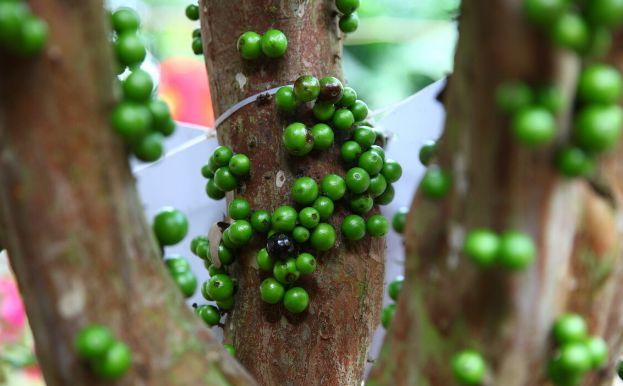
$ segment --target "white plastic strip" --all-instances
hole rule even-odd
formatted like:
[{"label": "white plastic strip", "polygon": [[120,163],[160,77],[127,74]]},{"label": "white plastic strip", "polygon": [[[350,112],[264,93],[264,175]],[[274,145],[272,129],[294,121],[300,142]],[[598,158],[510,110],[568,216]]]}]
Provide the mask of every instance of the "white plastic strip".
[{"label": "white plastic strip", "polygon": [[214,128],[216,129],[227,119],[236,112],[245,106],[255,101],[261,97],[270,95],[274,95],[282,86],[279,86],[248,97],[233,105],[220,115],[215,121]]}]

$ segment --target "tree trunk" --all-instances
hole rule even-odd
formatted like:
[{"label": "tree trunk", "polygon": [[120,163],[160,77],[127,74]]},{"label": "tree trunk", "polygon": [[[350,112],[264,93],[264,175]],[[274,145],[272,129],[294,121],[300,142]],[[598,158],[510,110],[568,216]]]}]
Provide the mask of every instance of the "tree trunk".
[{"label": "tree trunk", "polygon": [[[255,262],[255,254],[264,240],[256,240],[252,246],[241,251],[234,267],[234,275],[239,285],[235,307],[225,327],[226,339],[235,345],[240,362],[264,385],[357,385],[361,380],[372,333],[378,323],[383,284],[384,240],[367,238],[357,243],[347,243],[339,237],[333,250],[318,255],[319,267],[311,277],[300,279],[300,285],[308,290],[311,299],[309,309],[301,315],[290,315],[280,306],[270,306],[262,302],[259,295],[259,286],[265,275],[261,274]],[[202,35],[215,112],[217,116],[242,99],[271,88],[292,83],[300,75],[311,74],[319,77],[329,75],[341,77],[340,42],[342,36],[337,25],[337,16],[331,0],[313,1],[242,0],[238,1],[201,0]],[[311,122],[311,115],[306,107],[291,117],[277,111],[272,99],[255,102],[240,110],[218,128],[219,142],[251,157],[252,163],[252,176],[235,194],[250,201],[254,209],[273,210],[282,204],[291,204],[290,189],[295,178],[306,175],[318,181],[328,173],[344,174],[337,146],[328,151],[300,158],[288,156],[281,144],[282,129],[289,123],[295,121]],[[287,54],[282,59],[264,59],[249,62],[241,59],[236,49],[237,38],[248,29],[261,33],[271,27],[281,29],[288,36],[289,44]],[[341,204],[336,203],[336,213],[330,222],[338,231],[346,210]]]},{"label": "tree trunk", "polygon": [[[489,371],[485,385],[523,386],[549,385],[545,368],[555,349],[550,334],[554,321],[562,312],[578,312],[587,320],[591,334],[602,336],[608,343],[610,354],[607,366],[588,375],[582,385],[611,385],[623,335],[623,305],[618,297],[623,289],[623,270],[620,221],[623,201],[621,149],[601,158],[599,170],[594,180],[562,178],[552,165],[556,144],[537,150],[529,150],[514,141],[507,116],[496,108],[494,93],[500,83],[510,80],[524,80],[534,84],[557,83],[564,91],[568,108],[561,114],[557,143],[569,141],[571,113],[579,62],[575,56],[555,50],[537,29],[523,20],[520,9],[521,0],[500,0],[490,1],[464,0],[460,22],[460,37],[454,72],[446,92],[447,124],[440,146],[437,162],[454,177],[453,192],[443,200],[434,202],[417,195],[412,206],[405,235],[407,253],[406,278],[394,320],[368,385],[455,385],[451,367],[452,356],[465,349],[478,349],[488,363]],[[538,247],[537,260],[523,272],[513,273],[496,269],[485,270],[477,267],[460,254],[464,234],[476,227],[489,227],[499,231],[517,229],[532,236]]]},{"label": "tree trunk", "polygon": [[[49,24],[50,38],[45,52],[36,58],[20,59],[2,52],[0,59],[0,224],[24,300],[36,343],[36,351],[48,386],[145,385],[250,385],[255,384],[244,370],[222,349],[220,344],[189,310],[166,272],[138,198],[122,144],[108,124],[108,116],[114,104],[111,50],[101,1],[34,0],[30,2],[34,12]],[[102,323],[132,348],[134,360],[130,371],[116,382],[105,381],[94,375],[76,355],[72,342],[79,330],[89,323]]]}]

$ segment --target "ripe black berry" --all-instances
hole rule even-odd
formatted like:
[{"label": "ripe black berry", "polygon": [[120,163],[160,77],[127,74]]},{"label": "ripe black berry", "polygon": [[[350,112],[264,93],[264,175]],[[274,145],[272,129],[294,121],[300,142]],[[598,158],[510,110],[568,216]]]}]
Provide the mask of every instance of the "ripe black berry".
[{"label": "ripe black berry", "polygon": [[283,233],[276,233],[268,238],[267,241],[266,248],[269,255],[274,258],[281,259],[285,259],[294,255],[295,251],[295,243],[291,236]]}]

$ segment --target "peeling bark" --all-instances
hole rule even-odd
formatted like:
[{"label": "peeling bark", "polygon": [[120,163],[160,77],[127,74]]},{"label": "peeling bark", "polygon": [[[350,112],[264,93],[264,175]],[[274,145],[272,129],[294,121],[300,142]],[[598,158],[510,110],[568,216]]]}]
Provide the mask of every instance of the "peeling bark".
[{"label": "peeling bark", "polygon": [[[34,0],[29,2],[34,12],[48,23],[51,37],[42,56],[22,60],[0,52],[0,217],[0,224],[24,300],[36,343],[36,351],[48,386],[147,385],[250,385],[255,384],[244,370],[222,349],[220,344],[185,305],[164,267],[137,195],[122,144],[108,125],[108,116],[114,104],[112,58],[103,6],[100,1]],[[90,323],[103,323],[132,348],[135,359],[129,372],[117,381],[99,380],[77,356],[73,348],[74,337],[81,328]]]},{"label": "peeling bark", "polygon": [[[241,251],[233,273],[239,284],[235,307],[225,327],[226,339],[235,345],[240,362],[264,385],[355,385],[361,381],[372,333],[378,323],[383,287],[383,268],[384,240],[366,238],[358,243],[348,243],[339,238],[333,250],[317,255],[319,264],[317,271],[299,282],[311,295],[309,310],[300,315],[290,315],[280,306],[270,306],[262,302],[259,295],[259,286],[264,277],[255,264],[255,252],[262,247],[257,237],[252,246]],[[203,44],[210,81],[214,108],[217,115],[244,98],[274,87],[293,83],[297,77],[304,74],[341,76],[340,45],[341,34],[337,25],[337,17],[331,0],[313,1],[244,0],[233,2],[214,0],[201,0],[201,12]],[[253,208],[272,210],[281,205],[292,203],[289,197],[290,188],[295,178],[306,175],[318,181],[328,173],[344,174],[336,146],[329,151],[298,158],[287,155],[281,144],[281,132],[287,124],[294,121],[312,122],[310,113],[304,108],[292,117],[276,111],[272,98],[254,103],[240,110],[218,128],[219,142],[249,156],[252,161],[252,176],[235,194],[250,201]],[[289,46],[284,58],[246,62],[241,59],[236,49],[238,35],[250,29],[260,33],[271,27],[281,29],[288,36]],[[338,230],[347,209],[336,203],[336,212],[330,222]],[[286,183],[277,184],[283,174]]]},{"label": "peeling bark", "polygon": [[[407,253],[406,278],[394,320],[368,385],[452,385],[456,383],[451,372],[451,359],[459,351],[470,348],[480,350],[490,369],[485,385],[523,386],[549,385],[545,368],[554,351],[550,333],[553,322],[562,312],[578,312],[588,321],[591,334],[601,336],[608,341],[610,356],[607,366],[588,375],[581,385],[602,386],[611,384],[623,337],[623,305],[617,297],[623,289],[622,236],[621,221],[623,198],[621,149],[602,158],[596,181],[613,197],[606,197],[585,180],[567,180],[558,174],[552,164],[556,144],[537,150],[525,149],[513,140],[508,117],[496,108],[494,97],[497,86],[506,80],[525,80],[534,84],[555,82],[565,91],[567,106],[571,107],[579,63],[576,57],[554,50],[546,38],[521,18],[520,0],[465,1],[462,6],[460,37],[453,76],[446,94],[447,120],[445,132],[440,142],[438,163],[453,174],[454,184],[452,194],[438,202],[429,201],[418,194],[413,203],[405,235]],[[475,227],[490,227],[500,232],[512,229],[520,230],[532,236],[538,246],[538,257],[534,264],[523,272],[511,273],[498,269],[482,270],[459,254],[464,234]],[[561,116],[557,143],[563,143],[569,139],[571,111],[569,107]]]}]

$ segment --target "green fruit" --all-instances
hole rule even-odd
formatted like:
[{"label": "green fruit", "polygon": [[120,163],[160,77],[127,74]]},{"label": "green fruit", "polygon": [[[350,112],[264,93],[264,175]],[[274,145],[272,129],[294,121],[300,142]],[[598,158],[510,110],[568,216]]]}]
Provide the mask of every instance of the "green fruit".
[{"label": "green fruit", "polygon": [[370,184],[370,177],[367,171],[359,167],[355,167],[348,170],[345,179],[346,186],[350,192],[357,194],[365,192],[368,188]]},{"label": "green fruit", "polygon": [[531,21],[538,24],[547,24],[557,19],[565,10],[567,6],[567,0],[523,0],[523,11],[525,16]]},{"label": "green fruit", "polygon": [[317,250],[322,251],[326,251],[330,249],[334,246],[336,239],[336,232],[334,228],[329,224],[325,223],[320,223],[313,231],[310,237],[310,242],[312,247]]},{"label": "green fruit", "polygon": [[342,16],[339,21],[339,29],[345,33],[351,33],[355,31],[356,31],[359,25],[359,18],[356,12],[354,13],[350,13],[352,14]]},{"label": "green fruit", "polygon": [[74,346],[79,356],[85,359],[93,360],[102,356],[107,352],[114,343],[114,337],[108,328],[100,325],[88,325],[80,330],[75,339]]},{"label": "green fruit", "polygon": [[576,147],[567,147],[562,149],[557,153],[555,161],[557,167],[561,174],[567,177],[587,176],[593,169],[593,161],[589,154],[588,154],[581,149]]},{"label": "green fruit", "polygon": [[306,310],[308,306],[309,302],[309,295],[303,288],[299,287],[293,287],[286,292],[283,300],[285,308],[292,313],[300,313]]},{"label": "green fruit", "polygon": [[318,225],[320,220],[320,216],[319,211],[312,207],[306,207],[301,210],[298,215],[299,223],[304,227],[308,229],[314,229]]},{"label": "green fruit", "polygon": [[243,198],[236,198],[229,203],[228,208],[228,216],[235,220],[239,220],[248,218],[251,212],[251,208],[249,202]]},{"label": "green fruit", "polygon": [[206,290],[210,297],[216,301],[225,300],[233,296],[234,292],[234,284],[232,280],[228,275],[224,274],[217,274],[209,278]]},{"label": "green fruit", "polygon": [[287,112],[291,112],[295,110],[298,104],[298,102],[294,94],[294,89],[292,85],[288,85],[280,88],[275,95],[275,102],[277,107],[281,110]]},{"label": "green fruit", "polygon": [[14,47],[20,39],[21,30],[23,25],[29,16],[29,11],[25,2],[17,2],[5,1],[0,3],[0,42],[9,47]]},{"label": "green fruit", "polygon": [[197,315],[199,315],[204,322],[210,327],[217,326],[220,322],[221,316],[219,310],[215,306],[209,305],[200,305],[196,310]]},{"label": "green fruit", "polygon": [[465,350],[455,355],[452,360],[452,368],[454,376],[461,384],[470,385],[481,385],[484,379],[486,371],[486,363],[480,354],[473,350]]},{"label": "green fruit", "polygon": [[463,248],[463,253],[469,257],[474,263],[482,267],[489,267],[495,262],[499,252],[500,240],[496,233],[488,229],[475,229],[470,231],[464,241]]},{"label": "green fruit", "polygon": [[225,192],[234,190],[238,185],[238,179],[231,171],[228,166],[224,166],[217,169],[214,176],[213,180],[215,185],[221,190]]},{"label": "green fruit", "polygon": [[267,278],[261,283],[260,288],[260,295],[262,300],[267,303],[272,304],[277,304],[283,299],[285,291],[284,286],[279,282],[273,278]]},{"label": "green fruit", "polygon": [[118,36],[114,46],[115,52],[119,63],[125,66],[133,66],[142,63],[146,56],[146,48],[141,38],[135,33],[126,32]]},{"label": "green fruit", "polygon": [[551,35],[554,42],[561,47],[580,52],[586,50],[589,43],[590,35],[589,27],[582,17],[578,14],[571,12],[567,12],[554,21],[551,32]]},{"label": "green fruit", "polygon": [[404,281],[404,277],[402,276],[397,276],[388,286],[388,293],[391,299],[395,301],[397,301],[403,285]]},{"label": "green fruit", "polygon": [[265,210],[259,210],[254,212],[251,216],[251,224],[253,228],[256,232],[264,233],[269,231],[271,227],[271,216],[269,212]]},{"label": "green fruit", "polygon": [[373,198],[378,197],[384,193],[387,187],[387,182],[385,178],[382,174],[378,174],[371,178],[369,187],[367,193]]},{"label": "green fruit", "polygon": [[360,145],[362,149],[367,149],[371,147],[375,143],[376,139],[376,133],[372,129],[368,127],[363,126],[356,129],[353,134],[353,139]]},{"label": "green fruit", "polygon": [[508,231],[501,235],[500,240],[498,254],[498,260],[501,266],[511,270],[520,270],[524,269],[533,262],[536,256],[536,248],[532,239],[528,235],[514,231]]},{"label": "green fruit", "polygon": [[378,214],[370,217],[366,222],[366,230],[368,234],[374,237],[381,237],[386,235],[389,229],[389,224],[387,220],[384,216]]},{"label": "green fruit", "polygon": [[200,37],[195,37],[197,38],[193,38],[191,45],[192,50],[195,55],[203,55],[203,50],[202,41]]},{"label": "green fruit", "polygon": [[120,102],[112,112],[111,120],[111,124],[116,133],[121,136],[124,141],[130,142],[134,142],[144,137],[147,133],[151,124],[151,115],[148,108],[143,105],[127,102]]},{"label": "green fruit", "polygon": [[585,343],[591,357],[591,368],[598,368],[606,364],[608,359],[608,347],[606,342],[602,338],[598,337],[590,337]]},{"label": "green fruit", "polygon": [[314,256],[308,253],[302,253],[297,256],[296,261],[296,267],[298,271],[302,274],[308,274],[313,273],[316,269],[317,264],[316,260]]},{"label": "green fruit", "polygon": [[355,122],[360,122],[364,120],[368,115],[368,107],[366,103],[361,100],[356,100],[354,104],[350,107],[350,111],[352,112]]},{"label": "green fruit", "polygon": [[313,204],[312,207],[318,211],[321,220],[325,221],[329,219],[333,213],[334,209],[334,204],[331,199],[327,197],[321,196],[316,199]]},{"label": "green fruit", "polygon": [[395,304],[388,304],[382,309],[381,314],[381,322],[382,326],[386,329],[388,329],[392,322],[395,312],[396,307]]},{"label": "green fruit", "polygon": [[224,265],[231,265],[233,262],[235,258],[233,252],[222,243],[220,243],[218,247],[218,255],[220,262]]},{"label": "green fruit", "polygon": [[346,162],[353,162],[359,159],[359,158],[362,153],[362,149],[358,142],[352,141],[345,141],[341,148],[341,155],[342,159]]},{"label": "green fruit", "polygon": [[587,331],[588,329],[586,323],[582,317],[577,314],[570,313],[568,314],[564,314],[557,318],[554,324],[553,331],[554,337],[559,345],[582,342],[587,338]]},{"label": "green fruit", "polygon": [[170,135],[169,130],[170,130],[169,125],[171,121],[171,113],[169,107],[167,103],[159,99],[154,99],[149,101],[147,105],[150,111],[152,118],[152,124],[154,129],[158,131],[164,135]]},{"label": "green fruit", "polygon": [[604,106],[600,105],[590,105],[581,109],[576,118],[575,131],[575,137],[579,145],[585,150],[592,153],[597,153],[606,151],[614,148],[620,137],[623,120],[623,111],[619,106],[615,105]]},{"label": "green fruit", "polygon": [[[401,178],[402,174],[402,168],[400,164],[392,159],[385,159],[381,172],[381,173],[385,178],[388,183],[392,183],[397,181]],[[373,151],[372,149],[369,151]]]},{"label": "green fruit", "polygon": [[122,86],[123,93],[125,98],[137,102],[145,102],[150,101],[154,86],[152,78],[146,71],[140,69],[136,69],[123,81]]},{"label": "green fruit", "polygon": [[29,17],[22,22],[19,33],[19,43],[16,47],[16,51],[20,54],[26,56],[32,56],[40,53],[43,49],[48,39],[48,28],[47,23],[36,17]]},{"label": "green fruit", "polygon": [[296,264],[296,260],[293,258],[289,258],[284,261],[280,261],[275,263],[273,270],[273,275],[280,283],[288,285],[293,283],[297,281],[300,276],[300,273],[297,269]]},{"label": "green fruit", "polygon": [[366,232],[366,223],[364,219],[360,216],[351,214],[346,216],[343,220],[341,227],[341,231],[345,238],[352,241],[356,241],[361,239],[365,236]]},{"label": "green fruit", "polygon": [[190,249],[193,254],[197,254],[197,248],[200,244],[204,244],[205,243],[209,244],[209,239],[205,236],[195,236],[191,241]]},{"label": "green fruit", "polygon": [[272,227],[275,231],[282,232],[290,232],[295,228],[298,217],[298,213],[293,207],[289,206],[281,206],[276,209],[273,213],[271,220],[272,220]]},{"label": "green fruit", "polygon": [[578,84],[578,95],[581,100],[586,103],[609,104],[615,103],[619,101],[623,92],[623,81],[621,76],[615,67],[604,64],[594,64],[587,66],[582,72]]},{"label": "green fruit", "polygon": [[294,183],[292,187],[291,194],[293,200],[298,203],[304,205],[312,204],[318,196],[319,190],[318,184],[310,177],[299,177]]},{"label": "green fruit", "polygon": [[532,89],[527,84],[517,81],[500,84],[496,91],[496,101],[499,108],[506,113],[515,113],[524,108],[529,106],[534,100]]},{"label": "green fruit", "polygon": [[274,58],[282,57],[285,53],[287,49],[288,45],[288,41],[286,35],[282,31],[275,29],[268,29],[261,38],[260,42],[262,51],[267,57]]},{"label": "green fruit", "polygon": [[335,174],[329,174],[324,177],[321,181],[320,187],[322,194],[328,197],[334,201],[341,199],[344,195],[346,191],[346,185],[345,180],[341,177]]},{"label": "green fruit", "polygon": [[607,27],[615,27],[620,26],[623,22],[623,0],[591,0],[584,3],[586,17],[590,23]]},{"label": "green fruit", "polygon": [[315,125],[311,128],[311,132],[313,139],[314,146],[312,147],[316,150],[324,150],[328,149],[333,145],[334,141],[334,133],[330,126],[320,123]]},{"label": "green fruit", "polygon": [[128,346],[121,342],[114,342],[112,346],[106,351],[104,355],[98,358],[97,361],[93,362],[94,370],[101,378],[112,379],[118,378],[125,374],[132,364],[132,353]]},{"label": "green fruit", "polygon": [[136,157],[141,160],[147,162],[153,162],[161,158],[164,152],[164,143],[163,145],[164,138],[162,134],[158,132],[153,132],[148,134],[138,141],[134,146],[133,151]]},{"label": "green fruit", "polygon": [[138,30],[140,26],[140,20],[139,16],[136,11],[130,8],[123,7],[119,8],[113,12],[111,18],[113,29],[119,34],[126,32],[134,32]]},{"label": "green fruit", "polygon": [[349,206],[352,212],[359,214],[364,214],[369,212],[373,208],[374,202],[373,198],[368,194],[361,194],[352,196],[349,202]]},{"label": "green fruit", "polygon": [[153,230],[157,239],[162,246],[167,246],[176,244],[183,240],[188,231],[188,221],[186,216],[180,211],[171,207],[164,207],[155,216],[153,224]]},{"label": "green fruit", "polygon": [[190,4],[186,7],[185,12],[185,14],[188,19],[192,21],[198,21],[200,16],[199,13],[199,9],[198,5],[194,4]]},{"label": "green fruit", "polygon": [[408,208],[404,207],[401,207],[394,215],[392,221],[392,226],[394,230],[398,233],[402,234],[404,231],[406,220],[408,213]]},{"label": "green fruit", "polygon": [[530,147],[537,147],[548,143],[554,138],[556,130],[556,120],[552,113],[544,107],[536,106],[530,106],[524,108],[517,112],[513,119],[512,126],[515,137],[521,143]]},{"label": "green fruit", "polygon": [[317,101],[314,105],[313,110],[313,114],[316,119],[323,122],[329,121],[334,115],[336,109],[334,103],[329,103],[321,102]]},{"label": "green fruit", "polygon": [[592,367],[592,360],[590,352],[584,343],[567,343],[562,346],[559,352],[560,365],[563,370],[564,371],[572,373],[584,373]]},{"label": "green fruit", "polygon": [[349,130],[352,126],[354,124],[355,120],[353,113],[349,110],[345,108],[341,108],[336,110],[332,118],[332,123],[334,128],[341,130]]},{"label": "green fruit", "polygon": [[304,124],[300,123],[292,123],[285,128],[282,137],[282,141],[289,154],[300,156],[308,154],[314,148],[314,141],[312,133],[308,130]]},{"label": "green fruit", "polygon": [[264,271],[271,272],[272,272],[275,264],[275,260],[269,255],[266,249],[267,248],[263,248],[257,252],[256,257],[256,262],[259,268]]},{"label": "green fruit", "polygon": [[217,187],[213,179],[208,179],[206,185],[206,192],[208,196],[209,197],[215,200],[220,200],[224,198],[225,196],[225,192],[221,190],[221,189]]},{"label": "green fruit", "polygon": [[558,113],[564,106],[565,102],[564,97],[559,87],[553,86],[542,86],[537,89],[535,94],[536,104],[541,106],[545,108],[554,114]]},{"label": "green fruit", "polygon": [[233,155],[228,164],[230,171],[234,174],[239,177],[244,177],[248,175],[250,171],[251,166],[251,162],[249,158],[244,154],[237,154]]},{"label": "green fruit", "polygon": [[392,202],[395,195],[395,191],[392,185],[388,184],[386,189],[384,193],[379,196],[375,199],[376,203],[380,205],[387,205],[391,203]]},{"label": "green fruit", "polygon": [[451,177],[439,167],[434,165],[427,170],[420,183],[420,188],[425,197],[435,200],[445,197],[449,192],[452,186]]},{"label": "green fruit", "polygon": [[378,174],[383,169],[385,165],[383,160],[376,152],[372,151],[365,151],[360,157],[358,161],[358,166],[367,172],[370,176],[374,176]]},{"label": "green fruit", "polygon": [[216,166],[219,167],[228,166],[229,163],[234,154],[231,148],[224,146],[218,146],[214,151],[212,158]]},{"label": "green fruit", "polygon": [[348,15],[356,11],[358,8],[360,4],[360,0],[336,0],[335,3],[338,10],[344,14]]},{"label": "green fruit", "polygon": [[293,229],[292,234],[292,236],[295,241],[300,244],[304,243],[309,239],[310,235],[310,231],[306,228],[302,226],[297,226]]},{"label": "green fruit", "polygon": [[353,106],[356,101],[358,96],[356,92],[353,88],[349,87],[344,87],[342,96],[339,102],[338,101],[338,105],[342,107],[349,108]]},{"label": "green fruit", "polygon": [[244,220],[235,220],[228,229],[229,237],[232,242],[237,245],[241,246],[247,244],[251,239],[253,235],[253,229],[251,225],[248,221]]},{"label": "green fruit", "polygon": [[297,100],[304,102],[312,101],[318,97],[320,92],[320,84],[317,78],[313,76],[309,75],[303,75],[296,80],[294,84],[294,94]]},{"label": "green fruit", "polygon": [[224,348],[231,356],[235,357],[236,355],[236,350],[233,345],[229,344],[223,344]]}]

